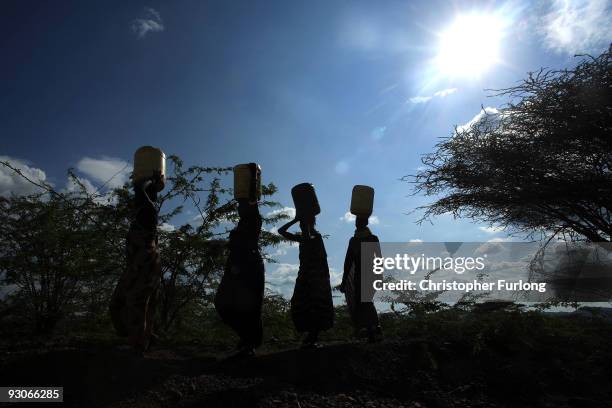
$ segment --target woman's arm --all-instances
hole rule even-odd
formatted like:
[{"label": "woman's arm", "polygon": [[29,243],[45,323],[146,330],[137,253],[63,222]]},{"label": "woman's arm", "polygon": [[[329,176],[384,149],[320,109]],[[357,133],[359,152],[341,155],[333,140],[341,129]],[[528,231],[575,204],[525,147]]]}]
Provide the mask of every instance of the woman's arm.
[{"label": "woman's arm", "polygon": [[345,257],[343,273],[343,275],[341,283],[336,288],[342,292],[344,293],[345,291],[345,286],[348,279],[348,278],[353,261],[352,253],[351,248],[351,244],[352,238],[349,242],[349,243]]},{"label": "woman's arm", "polygon": [[159,208],[155,205],[158,199],[158,191],[162,190],[165,184],[165,180],[162,175],[161,171],[158,170],[150,177],[146,179],[142,180],[135,185],[135,191],[139,197],[149,204],[155,209],[159,212]]},{"label": "woman's arm", "polygon": [[157,192],[153,180],[149,179],[138,182],[134,187],[134,210],[132,223],[136,226],[155,232],[157,228],[158,220],[159,206],[157,202]]},{"label": "woman's arm", "polygon": [[374,244],[375,250],[374,248],[375,256],[379,258],[382,257],[382,253],[381,249],[380,242],[377,236],[374,235],[374,239],[375,245]]},{"label": "woman's arm", "polygon": [[290,227],[299,221],[298,219],[293,219],[279,228],[278,231],[280,235],[289,240],[297,242],[300,242],[301,240],[300,236],[296,234],[290,233],[286,230]]}]

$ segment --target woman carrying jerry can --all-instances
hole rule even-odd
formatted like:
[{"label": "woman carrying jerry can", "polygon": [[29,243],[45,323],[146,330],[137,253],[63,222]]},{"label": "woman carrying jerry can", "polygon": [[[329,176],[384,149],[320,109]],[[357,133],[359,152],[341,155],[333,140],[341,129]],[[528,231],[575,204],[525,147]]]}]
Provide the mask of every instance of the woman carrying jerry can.
[{"label": "woman carrying jerry can", "polygon": [[[299,243],[299,256],[300,264],[293,295],[291,299],[291,313],[294,324],[298,332],[307,334],[302,343],[302,348],[316,348],[319,332],[329,329],[333,326],[334,311],[333,307],[327,256],[321,235],[315,228],[315,217],[320,211],[318,202],[313,185],[308,183],[303,183],[293,187],[291,191],[296,211],[295,219],[279,228],[278,232],[285,238]],[[301,230],[301,234],[294,234],[287,231],[289,227],[298,222]]]},{"label": "woman carrying jerry can", "polygon": [[159,254],[157,229],[159,209],[157,203],[157,195],[165,186],[165,155],[160,149],[149,146],[144,146],[135,151],[133,176],[135,213],[130,225],[126,243],[126,251],[127,267],[117,284],[111,300],[110,309],[111,320],[118,334],[127,337],[129,344],[139,351],[147,351],[153,336],[153,321],[158,290],[161,278],[161,267]]},{"label": "woman carrying jerry can", "polygon": [[[368,220],[373,208],[374,189],[368,186],[355,185],[352,192],[351,211],[356,217],[356,228],[354,236],[350,239],[345,259],[343,277],[338,289],[344,293],[356,336],[360,337],[361,332],[365,330],[369,342],[377,341],[381,334],[377,312],[373,303],[374,290],[373,286],[374,276],[372,267],[374,257],[381,257],[381,252],[378,237],[372,234],[368,227]],[[362,260],[366,260],[366,265],[362,264]]]},{"label": "woman carrying jerry can", "polygon": [[234,167],[234,196],[238,203],[239,222],[229,235],[229,254],[222,279],[216,294],[214,304],[222,320],[236,332],[240,339],[235,357],[245,357],[254,355],[254,349],[261,345],[263,333],[261,315],[264,291],[265,269],[259,246],[259,240],[262,224],[262,219],[258,207],[258,201],[261,197],[261,168],[255,163],[238,165]]}]

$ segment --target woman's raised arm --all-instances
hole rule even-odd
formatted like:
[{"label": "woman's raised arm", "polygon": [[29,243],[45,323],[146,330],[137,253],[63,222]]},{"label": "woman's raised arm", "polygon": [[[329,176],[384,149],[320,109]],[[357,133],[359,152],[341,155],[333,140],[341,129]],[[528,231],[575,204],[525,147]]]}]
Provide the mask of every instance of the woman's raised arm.
[{"label": "woman's raised arm", "polygon": [[299,235],[288,232],[288,228],[290,227],[299,221],[298,219],[293,219],[279,228],[278,231],[280,235],[287,239],[292,241],[299,242],[301,240]]}]

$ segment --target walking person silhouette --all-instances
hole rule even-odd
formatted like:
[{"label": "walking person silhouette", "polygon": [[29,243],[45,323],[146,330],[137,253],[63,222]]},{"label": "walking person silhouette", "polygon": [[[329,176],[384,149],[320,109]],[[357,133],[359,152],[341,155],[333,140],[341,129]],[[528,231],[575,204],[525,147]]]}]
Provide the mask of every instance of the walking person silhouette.
[{"label": "walking person silhouette", "polygon": [[261,169],[254,163],[237,165],[234,169],[234,192],[238,205],[239,222],[229,235],[229,254],[222,279],[218,288],[214,301],[215,307],[222,320],[236,332],[240,339],[236,347],[237,352],[233,357],[246,357],[254,355],[254,350],[261,345],[263,332],[261,316],[264,292],[265,270],[259,246],[259,241],[262,225],[262,218],[260,214],[257,201],[261,194]]},{"label": "walking person silhouette", "polygon": [[135,211],[129,230],[126,242],[126,268],[118,282],[112,296],[109,308],[112,324],[119,335],[127,337],[128,343],[138,351],[147,351],[154,336],[153,323],[157,298],[157,294],[161,279],[161,268],[157,230],[159,209],[157,202],[157,195],[165,186],[165,155],[161,150],[150,146],[145,146],[138,149],[135,154],[133,178],[134,186],[134,202]]},{"label": "walking person silhouette", "polygon": [[[291,299],[291,316],[298,333],[307,333],[303,340],[302,348],[315,348],[319,346],[317,342],[320,332],[333,327],[334,313],[327,256],[321,234],[315,228],[316,216],[320,211],[314,188],[310,183],[302,183],[293,187],[292,194],[296,210],[296,218],[280,227],[278,231],[285,238],[299,243],[299,256],[300,264],[293,295]],[[299,222],[301,231],[298,235],[288,232],[288,228]]]},{"label": "walking person silhouette", "polygon": [[374,189],[368,186],[356,185],[353,189],[351,204],[351,211],[356,217],[355,223],[356,227],[354,235],[350,240],[345,258],[342,282],[337,288],[344,293],[356,337],[361,337],[361,331],[365,330],[369,342],[376,342],[382,334],[376,309],[373,303],[374,290],[373,285],[374,278],[373,269],[373,258],[382,256],[378,237],[371,232],[367,225],[373,208]]}]

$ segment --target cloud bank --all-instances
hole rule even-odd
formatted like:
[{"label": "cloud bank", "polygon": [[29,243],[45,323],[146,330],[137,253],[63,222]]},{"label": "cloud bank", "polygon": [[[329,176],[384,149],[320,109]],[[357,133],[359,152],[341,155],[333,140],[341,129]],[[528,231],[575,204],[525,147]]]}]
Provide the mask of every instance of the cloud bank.
[{"label": "cloud bank", "polygon": [[[84,187],[85,192],[91,195],[95,194],[97,201],[103,202],[110,198],[104,193],[100,193],[99,190],[106,191],[110,189],[120,187],[127,181],[132,170],[132,166],[127,162],[120,159],[104,157],[97,159],[84,156],[76,165],[77,170],[81,173],[76,179],[68,178],[62,192],[75,193],[81,192]],[[43,190],[31,183],[8,167],[0,165],[0,196],[7,197],[11,195],[16,195],[20,196],[42,192]],[[6,156],[0,156],[0,161],[6,162],[13,167],[20,170],[24,176],[37,183],[46,183],[54,186],[47,181],[47,176],[44,170],[32,166],[26,161]],[[93,182],[99,183],[100,187],[105,187],[99,189]]]},{"label": "cloud bank", "polygon": [[[0,196],[7,197],[13,194],[16,195],[27,195],[41,192],[42,190],[26,180],[12,170],[5,166],[0,165]],[[46,182],[46,173],[41,169],[29,166],[27,162],[25,161],[7,156],[0,156],[0,161],[6,162],[13,167],[19,169],[23,174],[25,176],[35,182]]]},{"label": "cloud bank", "polygon": [[121,159],[107,157],[103,157],[100,159],[96,159],[88,157],[83,157],[77,164],[77,169],[81,172],[95,181],[106,184],[107,187],[112,188],[116,188],[121,186],[128,180],[132,170],[132,165]]}]

